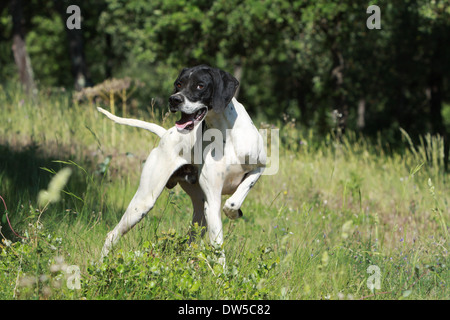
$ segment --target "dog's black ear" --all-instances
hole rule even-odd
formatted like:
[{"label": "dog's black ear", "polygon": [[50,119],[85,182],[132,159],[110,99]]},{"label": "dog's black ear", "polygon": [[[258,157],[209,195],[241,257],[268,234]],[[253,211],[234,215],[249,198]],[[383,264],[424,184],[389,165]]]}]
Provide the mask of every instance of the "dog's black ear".
[{"label": "dog's black ear", "polygon": [[176,87],[177,82],[181,79],[190,68],[183,68],[180,72],[177,78],[174,82],[174,92],[172,93],[176,93],[177,90]]},{"label": "dog's black ear", "polygon": [[219,69],[211,68],[209,71],[212,77],[213,83],[213,92],[211,102],[211,106],[216,113],[224,112],[223,111],[232,99],[239,85],[239,81],[229,73]]}]

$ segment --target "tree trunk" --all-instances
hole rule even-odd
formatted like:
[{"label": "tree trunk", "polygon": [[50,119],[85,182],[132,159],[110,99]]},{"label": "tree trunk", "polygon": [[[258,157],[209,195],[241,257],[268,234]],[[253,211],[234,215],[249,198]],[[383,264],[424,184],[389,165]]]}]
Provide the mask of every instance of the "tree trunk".
[{"label": "tree trunk", "polygon": [[82,29],[75,29],[77,28],[71,29],[67,28],[66,22],[70,15],[66,13],[67,7],[71,4],[66,1],[62,1],[54,0],[54,4],[57,11],[58,11],[62,18],[66,31],[69,47],[69,52],[71,60],[72,72],[74,80],[74,88],[78,91],[84,88],[84,87],[92,85],[92,83],[88,69],[84,53],[84,43],[83,38]]},{"label": "tree trunk", "polygon": [[[242,73],[243,71],[242,64],[236,64],[234,67],[234,69],[233,74],[236,79],[241,83]],[[239,93],[241,84],[239,85],[235,93],[234,97],[237,98],[238,98]]]},{"label": "tree trunk", "polygon": [[444,128],[442,115],[441,111],[442,107],[442,94],[441,90],[442,84],[442,76],[437,74],[432,74],[429,81],[430,101],[430,115],[433,132],[438,134],[443,135]]},{"label": "tree trunk", "polygon": [[436,72],[432,72],[429,79],[430,107],[430,117],[432,128],[434,134],[438,134],[443,137],[444,141],[444,161],[445,169],[448,170],[449,145],[448,136],[446,128],[443,121],[442,112],[442,88],[443,78],[442,74]]},{"label": "tree trunk", "polygon": [[337,49],[337,45],[338,44],[334,43],[331,50],[333,58],[333,63],[334,67],[331,72],[332,77],[335,78],[334,87],[334,108],[337,110],[338,118],[337,120],[338,130],[337,134],[339,138],[343,133],[344,135],[347,124],[348,112],[348,107],[346,99],[344,92],[344,74],[345,68],[344,59],[342,53]]},{"label": "tree trunk", "polygon": [[69,43],[69,49],[72,65],[72,74],[74,78],[74,86],[76,90],[80,90],[87,86],[92,85],[86,62],[84,53],[84,49],[82,33],[81,29],[66,29]]},{"label": "tree trunk", "polygon": [[20,81],[24,87],[26,92],[29,96],[35,94],[35,89],[36,89],[33,77],[33,72],[30,58],[27,52],[25,39],[24,16],[23,18],[22,1],[20,0],[11,0],[10,4],[10,8],[12,17],[13,25],[13,42],[12,49],[14,57],[15,62],[18,68]]},{"label": "tree trunk", "polygon": [[296,94],[297,102],[300,112],[300,121],[304,126],[308,126],[310,116],[309,115],[307,108],[305,93],[305,88],[306,87],[302,86],[302,82],[298,80],[294,80],[296,90]]},{"label": "tree trunk", "polygon": [[365,125],[365,118],[366,102],[364,98],[361,98],[358,102],[358,109],[357,116],[358,114],[357,123],[357,127],[360,131],[364,129]]},{"label": "tree trunk", "polygon": [[105,54],[106,58],[105,71],[105,78],[107,79],[112,78],[112,73],[114,62],[114,54],[112,43],[112,37],[109,33],[105,33]]}]

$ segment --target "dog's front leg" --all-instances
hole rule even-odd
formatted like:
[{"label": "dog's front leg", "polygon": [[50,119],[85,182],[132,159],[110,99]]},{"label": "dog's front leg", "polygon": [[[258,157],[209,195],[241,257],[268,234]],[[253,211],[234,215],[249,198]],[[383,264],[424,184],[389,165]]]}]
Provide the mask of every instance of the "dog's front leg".
[{"label": "dog's front leg", "polygon": [[139,187],[120,221],[112,231],[108,233],[105,243],[102,250],[102,258],[107,255],[111,248],[119,239],[123,235],[139,222],[153,207],[156,200],[160,195],[170,177],[174,171],[178,169],[182,165],[187,163],[185,159],[178,157],[168,157],[161,148],[158,147],[151,152],[145,163],[141,176]]},{"label": "dog's front leg", "polygon": [[203,170],[200,176],[199,182],[205,196],[204,209],[204,213],[211,245],[217,249],[221,250],[221,256],[219,259],[219,263],[225,266],[225,255],[222,247],[223,241],[223,230],[221,216],[221,193],[223,182],[220,178],[222,175],[218,172]]},{"label": "dog's front leg", "polygon": [[259,167],[249,172],[233,194],[226,201],[224,205],[223,210],[227,217],[231,219],[236,219],[242,216],[242,212],[240,208],[249,192],[254,185],[260,177],[264,171],[264,167]]}]

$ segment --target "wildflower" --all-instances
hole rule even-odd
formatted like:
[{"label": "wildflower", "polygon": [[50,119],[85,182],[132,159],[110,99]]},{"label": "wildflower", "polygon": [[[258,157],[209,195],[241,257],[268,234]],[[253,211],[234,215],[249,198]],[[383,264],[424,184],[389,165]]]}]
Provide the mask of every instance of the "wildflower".
[{"label": "wildflower", "polygon": [[47,298],[51,295],[52,291],[50,287],[46,286],[45,286],[42,291],[43,294],[45,298]]},{"label": "wildflower", "polygon": [[38,201],[39,205],[44,206],[50,203],[54,203],[60,201],[60,192],[67,182],[71,174],[71,168],[64,168],[58,172],[52,179],[49,184],[48,190],[41,190],[38,195]]},{"label": "wildflower", "polygon": [[65,262],[63,257],[61,256],[57,256],[55,259],[55,263],[50,266],[50,271],[53,273],[61,271],[65,272],[66,268],[67,270],[67,265]]},{"label": "wildflower", "polygon": [[345,222],[343,226],[342,227],[342,233],[341,235],[343,239],[347,239],[349,235],[352,231],[353,222],[354,221],[350,220],[346,222]]},{"label": "wildflower", "polygon": [[322,263],[325,267],[328,264],[329,258],[327,251],[324,251],[323,255],[322,256]]}]

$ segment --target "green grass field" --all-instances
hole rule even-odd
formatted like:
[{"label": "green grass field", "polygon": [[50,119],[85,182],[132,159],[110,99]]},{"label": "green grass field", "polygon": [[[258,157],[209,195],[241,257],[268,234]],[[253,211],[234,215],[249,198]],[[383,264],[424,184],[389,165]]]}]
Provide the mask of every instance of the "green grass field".
[{"label": "green grass field", "polygon": [[[392,152],[381,136],[371,142],[350,132],[340,141],[330,135],[321,139],[311,131],[301,131],[290,122],[269,124],[280,128],[281,144],[278,175],[262,176],[243,204],[243,218],[231,222],[223,214],[227,268],[223,269],[218,262],[219,253],[208,245],[207,236],[188,246],[187,239],[192,212],[190,200],[179,187],[164,192],[146,218],[123,238],[110,256],[100,264],[99,257],[106,234],[117,223],[137,188],[143,160],[158,142],[157,137],[143,130],[115,125],[88,103],[74,103],[65,92],[43,92],[33,101],[24,97],[18,90],[0,87],[0,194],[7,206],[7,215],[0,199],[1,232],[0,239],[0,299],[344,299],[449,299],[449,176],[444,171],[442,138],[429,136],[423,137],[420,144],[413,146],[406,132],[402,132],[403,148]],[[150,104],[146,111],[128,110],[133,117],[160,123],[167,127],[172,126],[177,116],[167,116]],[[66,167],[71,169],[70,178],[60,194],[54,184],[48,186],[55,173]],[[46,190],[55,202],[37,201],[40,190]],[[9,219],[16,235],[10,230]]]}]

